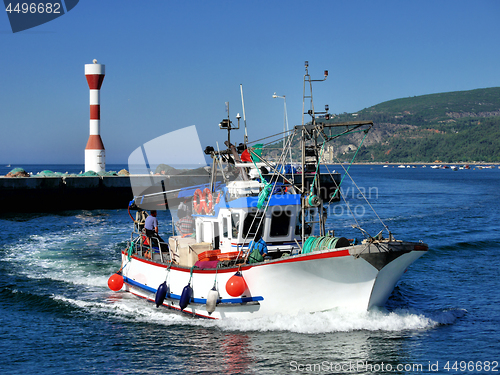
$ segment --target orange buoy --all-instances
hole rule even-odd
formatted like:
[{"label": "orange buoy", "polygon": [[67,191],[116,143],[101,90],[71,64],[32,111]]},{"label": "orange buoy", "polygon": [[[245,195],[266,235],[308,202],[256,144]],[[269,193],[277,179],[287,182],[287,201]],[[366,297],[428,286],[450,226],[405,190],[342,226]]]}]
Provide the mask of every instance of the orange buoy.
[{"label": "orange buoy", "polygon": [[242,295],[247,288],[246,282],[240,272],[238,271],[227,281],[226,285],[226,289],[227,293],[233,297],[237,297]]},{"label": "orange buoy", "polygon": [[115,291],[119,291],[122,287],[124,283],[123,278],[122,276],[116,273],[112,275],[111,275],[109,279],[108,280],[108,286],[111,290]]}]

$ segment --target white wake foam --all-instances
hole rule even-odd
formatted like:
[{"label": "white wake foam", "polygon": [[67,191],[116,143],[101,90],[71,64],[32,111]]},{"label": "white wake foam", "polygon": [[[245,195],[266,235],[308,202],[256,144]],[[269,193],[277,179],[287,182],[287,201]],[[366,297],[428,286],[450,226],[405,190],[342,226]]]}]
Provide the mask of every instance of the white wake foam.
[{"label": "white wake foam", "polygon": [[[120,238],[126,238],[117,235],[123,228],[108,227],[104,232],[100,227],[91,225],[77,228],[67,228],[47,234],[34,234],[4,247],[3,260],[12,264],[12,271],[31,279],[49,279],[66,282],[74,285],[94,287],[103,287],[107,286],[108,277],[120,267],[120,260],[115,248]],[[107,232],[115,232],[113,237]]]},{"label": "white wake foam", "polygon": [[[401,310],[390,312],[380,310],[362,311],[353,311],[341,309],[336,309],[324,312],[299,314],[294,316],[278,315],[247,320],[230,319],[216,322],[220,329],[240,331],[285,331],[311,334],[360,331],[399,331],[431,329],[443,323],[430,316],[417,312],[411,312],[407,310]],[[450,315],[448,323],[453,320]]]},{"label": "white wake foam", "polygon": [[116,318],[130,321],[147,322],[166,326],[179,325],[186,325],[220,329],[224,331],[251,332],[267,332],[271,331],[310,334],[363,331],[399,332],[413,330],[424,330],[431,329],[444,324],[452,324],[467,313],[462,309],[441,311],[432,313],[425,313],[403,309],[390,312],[385,310],[355,311],[340,309],[314,313],[302,313],[292,316],[281,314],[271,316],[248,319],[229,318],[222,320],[214,320],[196,319],[168,311],[163,308],[156,308],[153,303],[149,303],[123,292],[108,294],[108,298],[101,302],[76,300],[63,297],[55,297],[92,313],[112,315]]}]

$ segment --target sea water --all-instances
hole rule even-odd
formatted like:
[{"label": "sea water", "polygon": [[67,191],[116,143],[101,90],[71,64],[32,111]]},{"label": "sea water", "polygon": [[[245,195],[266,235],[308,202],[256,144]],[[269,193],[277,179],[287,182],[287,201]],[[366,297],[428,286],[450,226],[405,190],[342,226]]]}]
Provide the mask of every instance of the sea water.
[{"label": "sea water", "polygon": [[[500,170],[436,170],[428,168],[403,169],[378,166],[353,166],[343,184],[344,201],[328,205],[328,227],[338,236],[362,239],[362,232],[351,225],[358,225],[373,236],[386,226],[397,239],[423,241],[429,245],[429,252],[411,266],[403,276],[384,308],[365,311],[338,309],[310,314],[286,315],[286,305],[282,314],[245,320],[208,321],[177,315],[123,292],[111,292],[107,286],[107,278],[120,268],[120,253],[130,236],[132,223],[126,209],[2,215],[0,221],[3,236],[0,245],[0,365],[2,374],[150,374],[170,373],[193,374],[283,374],[306,373],[370,374],[493,373],[500,371],[500,285],[499,272]],[[171,219],[169,211],[159,211],[160,231],[164,238],[171,234]],[[289,304],[295,304],[297,295],[289,295]],[[372,212],[363,195],[377,213]]]}]

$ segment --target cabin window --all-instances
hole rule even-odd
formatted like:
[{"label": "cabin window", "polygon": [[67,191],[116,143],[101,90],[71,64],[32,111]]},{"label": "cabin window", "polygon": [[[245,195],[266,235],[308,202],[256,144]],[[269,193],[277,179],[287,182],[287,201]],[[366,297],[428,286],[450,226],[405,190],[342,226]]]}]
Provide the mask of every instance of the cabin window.
[{"label": "cabin window", "polygon": [[232,238],[238,238],[239,225],[240,221],[240,214],[238,213],[234,213],[231,215],[232,227]]},{"label": "cabin window", "polygon": [[218,222],[214,222],[213,225],[214,230],[213,231],[213,249],[219,249],[220,247],[219,227],[219,223]]},{"label": "cabin window", "polygon": [[263,217],[263,213],[248,213],[244,220],[243,227],[243,237],[257,238],[261,237],[264,224],[263,222],[261,223]]},{"label": "cabin window", "polygon": [[277,210],[272,213],[270,229],[270,237],[276,237],[287,236],[289,232],[290,223],[291,215],[292,217],[292,212],[288,210]]},{"label": "cabin window", "polygon": [[228,238],[228,218],[224,217],[223,220],[223,236],[224,238]]}]

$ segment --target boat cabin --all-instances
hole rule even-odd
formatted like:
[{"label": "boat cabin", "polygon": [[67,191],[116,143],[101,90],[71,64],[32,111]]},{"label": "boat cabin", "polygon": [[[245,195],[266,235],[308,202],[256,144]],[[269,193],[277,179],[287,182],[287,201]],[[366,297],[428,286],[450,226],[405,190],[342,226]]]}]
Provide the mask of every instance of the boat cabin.
[{"label": "boat cabin", "polygon": [[269,256],[278,258],[283,253],[290,253],[293,249],[297,249],[301,241],[300,195],[287,190],[284,185],[275,185],[274,191],[267,204],[267,210],[257,208],[260,190],[265,186],[257,180],[248,181],[232,181],[218,195],[218,202],[213,207],[212,211],[204,214],[194,215],[196,228],[196,243],[211,243],[214,249],[220,249],[222,253],[239,251],[247,248],[250,242],[262,238],[267,244]]}]

